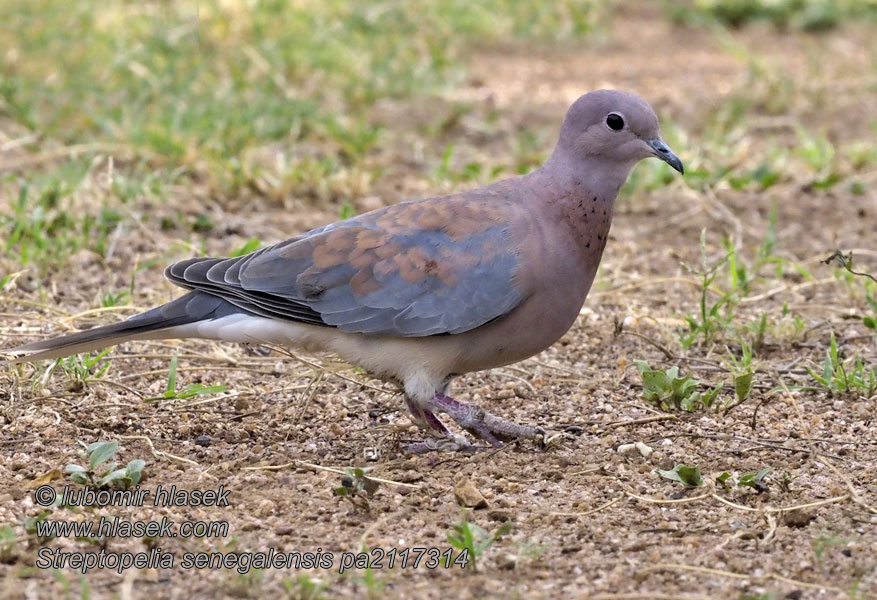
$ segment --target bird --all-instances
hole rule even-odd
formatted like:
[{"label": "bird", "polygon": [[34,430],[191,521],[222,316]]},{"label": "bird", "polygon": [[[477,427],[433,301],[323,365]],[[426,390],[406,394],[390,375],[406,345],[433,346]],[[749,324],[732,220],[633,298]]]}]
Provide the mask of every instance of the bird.
[{"label": "bird", "polygon": [[[4,350],[12,355],[11,362],[37,361],[95,350],[130,340],[198,338],[293,347],[306,351],[327,351],[381,379],[400,386],[412,421],[433,436],[405,448],[411,451],[488,449],[513,440],[541,440],[544,428],[516,423],[452,397],[449,388],[454,377],[522,361],[548,348],[570,329],[582,309],[607,243],[616,197],[634,166],[642,159],[655,156],[683,175],[683,163],[662,139],[657,114],[646,101],[630,92],[603,89],[583,94],[567,109],[553,152],[539,168],[520,176],[497,181],[477,189],[401,202],[320,227],[241,256],[192,258],[169,265],[164,276],[189,292],[174,300],[116,323]],[[471,444],[464,434],[453,433],[439,415],[446,415],[482,445]]]}]

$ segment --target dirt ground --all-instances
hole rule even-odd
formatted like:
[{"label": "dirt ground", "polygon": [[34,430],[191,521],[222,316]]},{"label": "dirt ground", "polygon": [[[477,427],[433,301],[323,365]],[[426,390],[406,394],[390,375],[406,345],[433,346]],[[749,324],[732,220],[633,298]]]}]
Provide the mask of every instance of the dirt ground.
[{"label": "dirt ground", "polygon": [[[832,330],[847,354],[877,361],[875,339],[854,318],[862,298],[822,260],[836,248],[855,250],[861,269],[877,271],[877,178],[873,170],[859,177],[872,186],[858,195],[842,184],[822,191],[793,176],[764,191],[723,186],[703,195],[678,181],[621,198],[600,274],[576,325],[554,347],[518,365],[463,377],[455,383],[456,397],[508,418],[564,434],[545,449],[527,442],[473,455],[405,455],[398,442],[421,439],[395,390],[327,357],[298,357],[203,341],[131,343],[114,350],[107,378],[77,389],[58,374],[37,394],[31,387],[32,366],[0,371],[0,523],[15,523],[40,513],[32,498],[35,478],[83,458],[75,440],[118,439],[121,460],[146,459],[144,488],[230,489],[229,507],[56,509],[50,519],[97,520],[102,514],[137,520],[228,521],[228,538],[108,539],[93,544],[67,537],[42,543],[18,526],[0,565],[4,598],[52,598],[81,595],[82,584],[72,569],[59,576],[34,567],[40,545],[67,551],[194,552],[333,552],[336,569],[255,571],[162,569],[96,570],[86,575],[91,598],[341,597],[402,598],[877,598],[877,425],[874,398],[831,397],[822,391],[777,391],[809,382],[805,366],[821,364]],[[450,123],[445,136],[474,157],[501,154],[513,132],[525,127],[544,134],[547,148],[567,105],[582,92],[603,86],[635,90],[690,134],[674,146],[692,173],[708,162],[698,138],[708,117],[752,76],[736,48],[705,31],[674,27],[644,12],[613,19],[614,34],[585,45],[541,51],[515,46],[479,50],[470,57],[468,83],[425,105],[378,104],[395,143],[374,161],[396,166],[374,180],[367,195],[349,194],[359,211],[436,191],[411,174],[421,168],[407,132],[429,113],[452,110],[455,102],[473,102],[475,114]],[[719,259],[725,235],[750,253],[761,244],[774,205],[778,253],[806,267],[813,280],[793,274],[767,281],[741,303],[737,319],[745,324],[767,312],[772,325],[758,360],[755,391],[749,401],[726,413],[664,414],[643,403],[635,358],[665,368],[675,364],[708,383],[728,378],[722,341],[681,350],[676,342],[681,317],[697,310],[699,280],[680,265],[698,265],[700,231],[706,227],[709,258]],[[852,25],[826,37],[754,27],[733,37],[796,87],[781,116],[771,111],[776,91],[755,83],[749,143],[730,146],[724,159],[746,162],[749,150],[785,143],[798,121],[840,143],[868,135],[860,121],[876,115],[874,30]],[[162,264],[187,255],[171,232],[158,229],[162,207],[139,207],[151,211],[142,228],[124,232],[106,262],[82,252],[57,278],[47,307],[24,275],[0,297],[1,317],[16,328],[0,347],[116,319],[132,310],[92,312],[98,285],[126,286],[132,264],[158,257]],[[466,481],[482,493],[488,506],[468,512],[468,520],[491,532],[508,522],[513,528],[479,557],[477,569],[411,567],[337,573],[338,556],[365,548],[450,547],[445,535],[463,516],[453,489]],[[206,249],[219,254],[253,236],[270,242],[336,219],[338,208],[296,198],[282,204],[254,195],[226,205],[197,195],[176,203],[185,211],[207,210],[227,230],[215,232]],[[369,466],[383,482],[364,509],[334,495],[346,466]],[[179,350],[179,383],[228,384],[226,393],[168,401],[143,401],[165,390],[169,355]],[[136,305],[146,308],[177,293],[162,278],[160,265],[137,272]],[[769,468],[775,478],[763,494],[749,488],[723,489],[714,476]],[[706,486],[688,490],[654,473],[678,463],[700,466]],[[499,112],[505,135],[478,135],[475,116]],[[618,446],[638,441],[654,449],[650,456],[618,453]],[[802,316],[807,329],[792,336],[786,312]],[[323,588],[310,594],[302,572]]]}]

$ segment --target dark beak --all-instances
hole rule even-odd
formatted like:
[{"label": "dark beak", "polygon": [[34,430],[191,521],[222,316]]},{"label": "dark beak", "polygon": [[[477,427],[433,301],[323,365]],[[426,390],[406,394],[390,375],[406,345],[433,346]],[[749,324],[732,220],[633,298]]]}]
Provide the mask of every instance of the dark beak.
[{"label": "dark beak", "polygon": [[681,174],[684,174],[684,169],[682,161],[673,152],[662,139],[658,138],[647,140],[647,144],[654,150],[655,156],[664,161]]}]

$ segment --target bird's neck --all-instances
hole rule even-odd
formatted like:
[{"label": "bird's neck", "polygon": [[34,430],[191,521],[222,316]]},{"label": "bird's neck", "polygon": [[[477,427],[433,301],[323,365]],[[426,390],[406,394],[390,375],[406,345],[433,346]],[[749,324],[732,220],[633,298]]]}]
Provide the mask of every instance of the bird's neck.
[{"label": "bird's neck", "polygon": [[591,155],[585,159],[568,156],[562,148],[558,146],[542,167],[533,173],[543,180],[555,181],[559,183],[586,195],[596,196],[600,202],[613,203],[619,191],[626,181],[638,159],[634,159],[626,163],[620,163],[616,160],[604,159]]},{"label": "bird's neck", "polygon": [[[567,160],[554,154],[539,171],[533,172],[532,183],[544,191],[536,197],[548,198],[549,207],[543,207],[553,214],[555,222],[561,223],[589,261],[594,259],[598,262],[606,243],[612,219],[615,199],[634,164],[620,165],[616,162],[602,164],[600,160],[578,161]],[[547,187],[552,193],[545,193]]]}]

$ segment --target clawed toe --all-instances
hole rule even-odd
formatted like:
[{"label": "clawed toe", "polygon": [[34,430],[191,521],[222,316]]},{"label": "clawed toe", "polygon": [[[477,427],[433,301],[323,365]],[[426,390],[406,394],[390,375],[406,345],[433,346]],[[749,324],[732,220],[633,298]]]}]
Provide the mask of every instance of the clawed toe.
[{"label": "clawed toe", "polygon": [[448,437],[436,438],[428,438],[420,442],[405,444],[401,446],[402,451],[411,454],[422,454],[430,452],[453,452],[474,453],[485,449],[487,447],[469,444],[462,436],[449,435]]},{"label": "clawed toe", "polygon": [[431,438],[421,442],[404,445],[403,450],[413,453],[421,453],[433,451],[455,451],[472,452],[480,450],[485,447],[467,444],[462,437],[452,435],[434,413],[445,413],[463,429],[494,447],[502,446],[503,442],[519,439],[528,439],[537,441],[544,438],[545,432],[539,428],[521,425],[499,418],[476,405],[463,403],[439,392],[424,407],[406,399],[413,417],[418,423],[443,434],[442,438]]},{"label": "clawed toe", "polygon": [[406,397],[406,403],[412,419],[417,424],[421,426],[435,431],[446,436],[452,435],[451,433],[440,419],[430,410],[422,406]]}]

